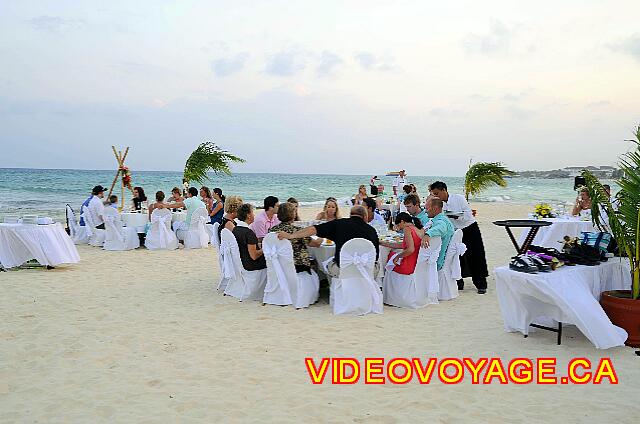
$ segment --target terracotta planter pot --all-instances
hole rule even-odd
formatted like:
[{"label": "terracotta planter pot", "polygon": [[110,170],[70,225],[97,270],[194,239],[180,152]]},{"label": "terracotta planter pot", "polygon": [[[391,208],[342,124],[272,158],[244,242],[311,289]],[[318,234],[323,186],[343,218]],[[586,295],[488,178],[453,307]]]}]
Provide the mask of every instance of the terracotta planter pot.
[{"label": "terracotta planter pot", "polygon": [[613,291],[603,292],[601,298],[600,303],[604,311],[610,319],[612,323],[626,330],[629,336],[625,343],[627,346],[636,347],[640,347],[640,300],[636,300],[630,299],[630,290],[622,290],[618,291]]}]

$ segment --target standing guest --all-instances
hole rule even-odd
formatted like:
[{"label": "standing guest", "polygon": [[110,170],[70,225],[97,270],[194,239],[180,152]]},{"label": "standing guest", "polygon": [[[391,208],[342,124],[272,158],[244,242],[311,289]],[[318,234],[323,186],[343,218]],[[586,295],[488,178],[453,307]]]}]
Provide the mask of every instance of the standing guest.
[{"label": "standing guest", "polygon": [[[394,220],[398,230],[403,232],[404,238],[402,243],[394,243],[380,242],[380,245],[385,246],[391,249],[403,249],[393,260],[394,266],[393,271],[405,275],[409,275],[414,273],[420,248],[421,240],[424,234],[422,223],[418,218],[413,217],[406,212],[400,212]],[[391,252],[389,259],[396,253]]]},{"label": "standing guest", "polygon": [[[367,224],[366,219],[367,212],[363,206],[355,206],[351,209],[350,218],[340,219],[335,219],[329,222],[305,228],[297,231],[291,234],[283,231],[278,233],[278,238],[291,240],[308,237],[315,235],[322,238],[327,238],[335,242],[335,254],[333,260],[327,265],[327,269],[330,276],[335,277],[339,277],[339,270],[340,252],[344,243],[355,238],[363,238],[372,242],[376,251],[376,261],[379,253],[379,239],[377,233],[374,228]],[[378,263],[376,262],[374,279],[376,277],[380,268]]]},{"label": "standing guest", "polygon": [[79,226],[86,226],[86,223],[82,215],[86,213],[90,215],[96,229],[105,229],[103,216],[104,214],[104,205],[101,199],[104,199],[104,186],[98,185],[92,189],[92,194],[85,200],[80,209],[80,219]]},{"label": "standing guest", "polygon": [[289,197],[291,198],[287,199],[287,202],[293,204],[295,207],[295,216],[294,221],[298,221],[302,220],[300,219],[298,211],[299,203],[297,199],[293,197]]},{"label": "standing guest", "polygon": [[[310,272],[311,268],[310,255],[306,246],[315,247],[319,247],[322,243],[322,239],[313,240],[309,237],[291,240],[293,251],[294,265],[297,272]],[[281,231],[292,234],[299,230],[300,228],[293,226],[296,210],[295,204],[288,202],[279,205],[277,215],[281,223],[271,228],[270,231],[276,233]]]},{"label": "standing guest", "polygon": [[153,204],[149,205],[149,211],[148,209],[149,217],[151,220],[151,215],[153,211],[153,210],[158,209],[160,205],[164,204],[165,197],[165,193],[162,191],[157,191],[155,194],[155,200],[156,200]]},{"label": "standing guest", "polygon": [[377,196],[379,193],[378,187],[376,185],[376,181],[380,179],[376,176],[373,176],[370,181],[370,187],[371,195],[373,196]]},{"label": "standing guest", "polygon": [[441,270],[444,264],[446,257],[446,252],[455,230],[453,225],[443,212],[443,201],[435,197],[431,196],[427,198],[425,205],[429,219],[429,227],[425,232],[425,234],[422,240],[422,244],[425,248],[429,247],[431,237],[440,237],[442,243],[437,262],[437,269]]},{"label": "standing guest", "polygon": [[[462,216],[453,220],[453,224],[456,229],[462,229],[463,233],[463,242],[467,247],[466,253],[461,257],[462,277],[471,277],[474,285],[475,285],[479,294],[485,294],[487,290],[487,283],[488,271],[484,246],[480,229],[464,196],[457,194],[449,194],[445,182],[437,181],[429,186],[430,193],[444,202],[443,208],[455,212],[463,212]],[[464,287],[464,279],[458,280],[458,286],[461,291]]]},{"label": "standing guest", "polygon": [[404,201],[409,194],[412,194],[413,189],[412,189],[411,185],[405,184],[402,188],[402,192],[398,197],[398,210],[401,212],[407,212],[406,208],[404,205]]},{"label": "standing guest", "polygon": [[217,223],[222,223],[222,220],[224,212],[224,207],[225,197],[222,192],[221,188],[214,188],[212,194],[213,202],[211,208],[210,216],[211,220],[211,224]]},{"label": "standing guest", "polygon": [[329,197],[325,202],[323,209],[324,210],[317,214],[316,219],[317,220],[330,221],[341,218],[339,211],[337,200],[333,197]]},{"label": "standing guest", "polygon": [[362,206],[363,204],[363,200],[368,197],[368,196],[365,185],[361,185],[360,184],[358,193],[354,196],[354,205],[358,205]]},{"label": "standing guest", "polygon": [[393,195],[396,196],[398,195],[398,187],[402,188],[406,183],[405,172],[405,170],[401,170],[398,176],[394,179],[392,187],[393,187]]},{"label": "standing guest", "polygon": [[420,205],[420,198],[414,194],[410,194],[405,197],[404,203],[405,207],[408,213],[414,217],[419,218],[424,228],[428,224],[429,218],[427,214],[424,209]]},{"label": "standing guest", "polygon": [[225,215],[221,218],[221,223],[218,229],[218,238],[221,239],[221,232],[224,227],[232,232],[236,225],[235,219],[237,218],[237,212],[240,206],[244,203],[242,198],[238,196],[230,196],[227,198],[225,198]]},{"label": "standing guest", "polygon": [[260,270],[266,268],[266,261],[264,257],[263,252],[259,247],[259,242],[258,238],[254,232],[250,227],[255,218],[254,213],[254,207],[250,204],[243,204],[238,208],[236,222],[236,226],[232,231],[237,241],[239,249],[242,265],[245,270],[250,271]]},{"label": "standing guest", "polygon": [[276,215],[279,204],[279,199],[274,196],[269,196],[264,199],[263,206],[264,204],[264,210],[257,215],[251,225],[251,228],[259,239],[262,240],[272,227],[280,223]]},{"label": "standing guest", "polygon": [[178,202],[183,202],[185,198],[182,196],[182,192],[180,188],[176,187],[175,187],[171,190],[172,195],[168,200],[169,203]]},{"label": "standing guest", "polygon": [[167,208],[171,209],[178,208],[186,208],[187,213],[185,221],[176,221],[173,225],[174,232],[182,229],[187,230],[190,226],[191,220],[193,213],[196,209],[202,208],[206,209],[206,205],[198,198],[198,189],[190,186],[187,192],[187,197],[184,201],[165,204],[156,205],[157,208]]},{"label": "standing guest", "polygon": [[384,219],[380,214],[375,211],[377,206],[376,201],[372,198],[364,198],[364,205],[367,210],[367,222],[372,226],[386,226],[386,223]]},{"label": "standing guest", "polygon": [[108,206],[109,206],[113,208],[118,209],[118,199],[117,195],[111,195],[110,197],[109,195]]},{"label": "standing guest", "polygon": [[147,198],[145,194],[144,189],[141,187],[134,187],[133,190],[133,200],[132,198],[133,209],[137,211],[142,210],[143,206],[146,207],[147,205]]},{"label": "standing guest", "polygon": [[580,215],[582,211],[591,210],[592,205],[592,201],[587,188],[581,188],[576,199],[574,207],[572,211],[572,215],[575,216]]}]

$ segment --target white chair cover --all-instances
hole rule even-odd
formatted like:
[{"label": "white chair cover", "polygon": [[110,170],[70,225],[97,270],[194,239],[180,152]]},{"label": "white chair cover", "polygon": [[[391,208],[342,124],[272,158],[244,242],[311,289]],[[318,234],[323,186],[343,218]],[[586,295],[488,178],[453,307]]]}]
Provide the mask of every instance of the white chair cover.
[{"label": "white chair cover", "polygon": [[146,237],[145,245],[148,250],[173,250],[178,248],[178,240],[175,234],[171,229],[172,212],[168,209],[154,209],[151,215],[151,225]]},{"label": "white chair cover", "polygon": [[451,300],[458,297],[457,280],[461,278],[460,258],[466,251],[466,245],[462,241],[462,229],[457,229],[454,234],[447,249],[444,264],[442,268],[438,273],[439,289],[438,300]]},{"label": "white chair cover", "polygon": [[115,251],[131,250],[140,247],[140,242],[137,232],[134,228],[124,227],[120,216],[117,210],[111,207],[107,207],[104,211],[105,235],[105,239],[103,247],[104,250]]},{"label": "white chair cover", "polygon": [[437,265],[437,261],[441,246],[441,241],[440,237],[432,237],[428,249],[420,248],[419,250],[417,262],[414,273],[410,275],[406,275],[400,274],[392,270],[386,272],[383,283],[384,303],[393,306],[415,309],[424,307],[429,304],[437,304],[439,287]]},{"label": "white chair cover", "polygon": [[376,254],[375,248],[371,242],[364,239],[356,238],[345,243],[340,252],[340,271],[339,278],[333,278],[331,283],[333,314],[345,314],[362,315],[370,313],[383,313],[383,297],[379,286],[374,279],[374,270]]},{"label": "white chair cover", "polygon": [[95,228],[95,224],[93,220],[92,215],[86,207],[81,214],[81,218],[83,218],[85,224],[84,228],[87,236],[88,236],[88,244],[92,246],[98,247],[102,247],[104,243],[105,237],[105,230]]},{"label": "white chair cover", "polygon": [[219,235],[218,231],[221,223],[215,222],[212,226],[213,229],[211,237],[211,243],[215,248],[219,248],[220,242]]},{"label": "white chair cover", "polygon": [[206,222],[210,220],[206,208],[199,208],[193,211],[189,228],[186,230],[179,230],[175,233],[179,239],[184,241],[184,246],[186,249],[205,248],[209,245],[210,236],[205,227]]},{"label": "white chair cover", "polygon": [[67,204],[66,207],[66,213],[68,224],[69,231],[72,241],[76,244],[87,244],[89,240],[89,236],[87,233],[86,227],[79,225],[76,219],[75,213],[71,206]]},{"label": "white chair cover", "polygon": [[241,301],[246,300],[262,300],[267,280],[267,270],[247,271],[243,269],[240,257],[239,248],[236,239],[232,232],[227,229],[223,229],[221,235],[221,240],[220,253],[223,258],[223,275],[227,283],[223,294],[237,298]]}]

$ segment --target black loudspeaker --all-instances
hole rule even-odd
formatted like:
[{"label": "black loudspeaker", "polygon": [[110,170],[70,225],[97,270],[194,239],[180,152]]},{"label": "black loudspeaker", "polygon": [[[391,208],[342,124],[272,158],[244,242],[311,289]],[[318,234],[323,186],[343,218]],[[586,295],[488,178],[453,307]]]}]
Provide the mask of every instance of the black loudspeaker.
[{"label": "black loudspeaker", "polygon": [[580,176],[576,176],[574,180],[574,192],[578,187],[582,186],[586,186],[586,182],[584,177]]}]

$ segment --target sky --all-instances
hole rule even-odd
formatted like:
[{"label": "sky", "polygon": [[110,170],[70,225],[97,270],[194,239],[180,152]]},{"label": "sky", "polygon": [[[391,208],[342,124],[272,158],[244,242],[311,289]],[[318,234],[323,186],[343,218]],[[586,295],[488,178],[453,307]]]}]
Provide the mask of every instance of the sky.
[{"label": "sky", "polygon": [[638,0],[470,1],[185,1],[57,1],[0,0],[0,167],[111,169],[117,166],[110,147],[131,147],[127,162],[132,170],[181,170],[189,153],[206,140],[247,160],[245,164],[232,166],[235,172],[378,174],[403,168],[413,175],[463,175],[470,161],[501,161],[514,170],[554,169],[566,166],[613,165],[620,154],[631,148],[632,129],[640,123],[640,4]]}]

